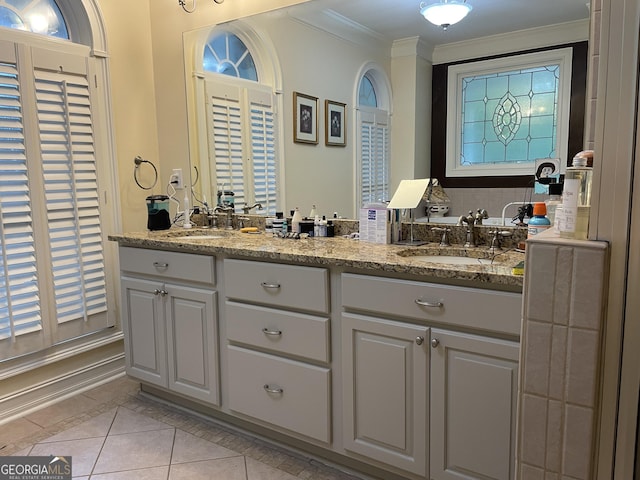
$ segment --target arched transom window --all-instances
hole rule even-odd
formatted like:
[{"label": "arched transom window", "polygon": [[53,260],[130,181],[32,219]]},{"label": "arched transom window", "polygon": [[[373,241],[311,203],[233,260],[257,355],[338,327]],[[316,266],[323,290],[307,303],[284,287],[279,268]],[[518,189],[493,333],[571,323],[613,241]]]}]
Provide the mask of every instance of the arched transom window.
[{"label": "arched transom window", "polygon": [[241,39],[234,34],[229,32],[221,32],[213,37],[205,47],[204,51],[203,66],[204,70],[209,72],[222,74],[247,80],[258,81],[258,77],[256,67],[252,56],[249,50]]},{"label": "arched transom window", "polygon": [[0,0],[0,26],[33,32],[65,39],[70,39],[65,22],[61,12],[56,3],[52,0]]}]

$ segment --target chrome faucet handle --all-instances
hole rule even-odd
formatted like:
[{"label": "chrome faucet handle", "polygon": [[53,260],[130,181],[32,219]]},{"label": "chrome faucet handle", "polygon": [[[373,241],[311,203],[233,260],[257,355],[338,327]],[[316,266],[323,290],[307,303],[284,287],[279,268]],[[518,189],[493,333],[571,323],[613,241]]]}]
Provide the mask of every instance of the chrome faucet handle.
[{"label": "chrome faucet handle", "polygon": [[448,234],[451,230],[450,228],[444,227],[433,227],[432,229],[433,231],[442,232],[442,235],[439,246],[441,247],[445,247],[450,246],[450,243],[448,238]]},{"label": "chrome faucet handle", "polygon": [[486,209],[478,209],[475,215],[475,223],[478,225],[482,225],[483,218],[484,219],[490,218],[489,217],[489,215]]}]

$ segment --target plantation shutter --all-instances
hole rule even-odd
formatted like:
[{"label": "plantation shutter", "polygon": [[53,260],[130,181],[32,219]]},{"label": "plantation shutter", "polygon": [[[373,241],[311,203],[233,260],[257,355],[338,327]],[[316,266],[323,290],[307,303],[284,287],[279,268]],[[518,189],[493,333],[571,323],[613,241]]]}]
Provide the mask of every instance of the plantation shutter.
[{"label": "plantation shutter", "polygon": [[234,192],[235,205],[242,205],[246,203],[245,198],[243,150],[243,143],[242,126],[243,112],[240,91],[237,87],[219,83],[207,82],[208,113],[210,150],[210,157],[215,165],[217,189],[223,188]]},{"label": "plantation shutter", "polygon": [[17,64],[15,45],[9,42],[0,42],[0,340],[9,339],[13,345],[18,336],[42,331],[42,322],[38,284],[29,178],[27,167],[23,110],[22,92]]},{"label": "plantation shutter", "polygon": [[389,176],[390,160],[389,137],[389,118],[387,112],[367,109],[358,111],[359,117],[361,173],[361,203],[377,202],[389,200]]},{"label": "plantation shutter", "polygon": [[41,158],[50,250],[51,275],[54,293],[56,318],[58,325],[78,319],[88,323],[92,317],[107,310],[105,267],[100,215],[95,143],[93,126],[89,69],[87,57],[33,48],[36,105],[41,149]]},{"label": "plantation shutter", "polygon": [[258,85],[247,88],[229,84],[218,79],[211,79],[206,82],[210,158],[210,162],[215,165],[216,187],[234,190],[235,196],[235,205],[240,207],[258,202],[271,214],[275,214],[277,202],[277,187],[276,116],[273,95],[268,88],[262,88]]},{"label": "plantation shutter", "polygon": [[250,126],[251,164],[253,172],[253,201],[261,204],[268,214],[276,214],[277,192],[276,137],[275,118],[273,96],[270,92],[252,91],[248,92],[250,116]]}]

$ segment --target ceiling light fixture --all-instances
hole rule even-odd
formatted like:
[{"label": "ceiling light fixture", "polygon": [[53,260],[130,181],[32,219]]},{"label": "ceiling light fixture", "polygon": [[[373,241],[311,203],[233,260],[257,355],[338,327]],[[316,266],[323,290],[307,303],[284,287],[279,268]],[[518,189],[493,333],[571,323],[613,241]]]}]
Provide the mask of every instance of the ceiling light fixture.
[{"label": "ceiling light fixture", "polygon": [[430,4],[420,3],[420,13],[431,23],[435,25],[440,26],[445,30],[450,26],[462,20],[472,9],[471,5],[467,4],[465,0],[460,1],[456,0],[440,0],[439,2]]},{"label": "ceiling light fixture", "polygon": [[[178,0],[178,3],[186,13],[192,13],[195,11],[196,7],[196,0],[192,0],[192,5],[191,9],[188,9],[186,5],[187,0]],[[217,4],[221,4],[225,1],[223,0],[212,0]]]}]

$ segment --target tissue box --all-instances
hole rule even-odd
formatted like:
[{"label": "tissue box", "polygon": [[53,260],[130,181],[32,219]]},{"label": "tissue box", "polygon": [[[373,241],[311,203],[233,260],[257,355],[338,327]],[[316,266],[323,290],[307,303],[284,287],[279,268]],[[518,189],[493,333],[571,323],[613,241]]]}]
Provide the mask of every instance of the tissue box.
[{"label": "tissue box", "polygon": [[384,204],[380,205],[369,205],[360,209],[359,218],[359,235],[360,241],[364,241],[374,243],[390,243],[391,238],[390,217],[390,213]]}]

